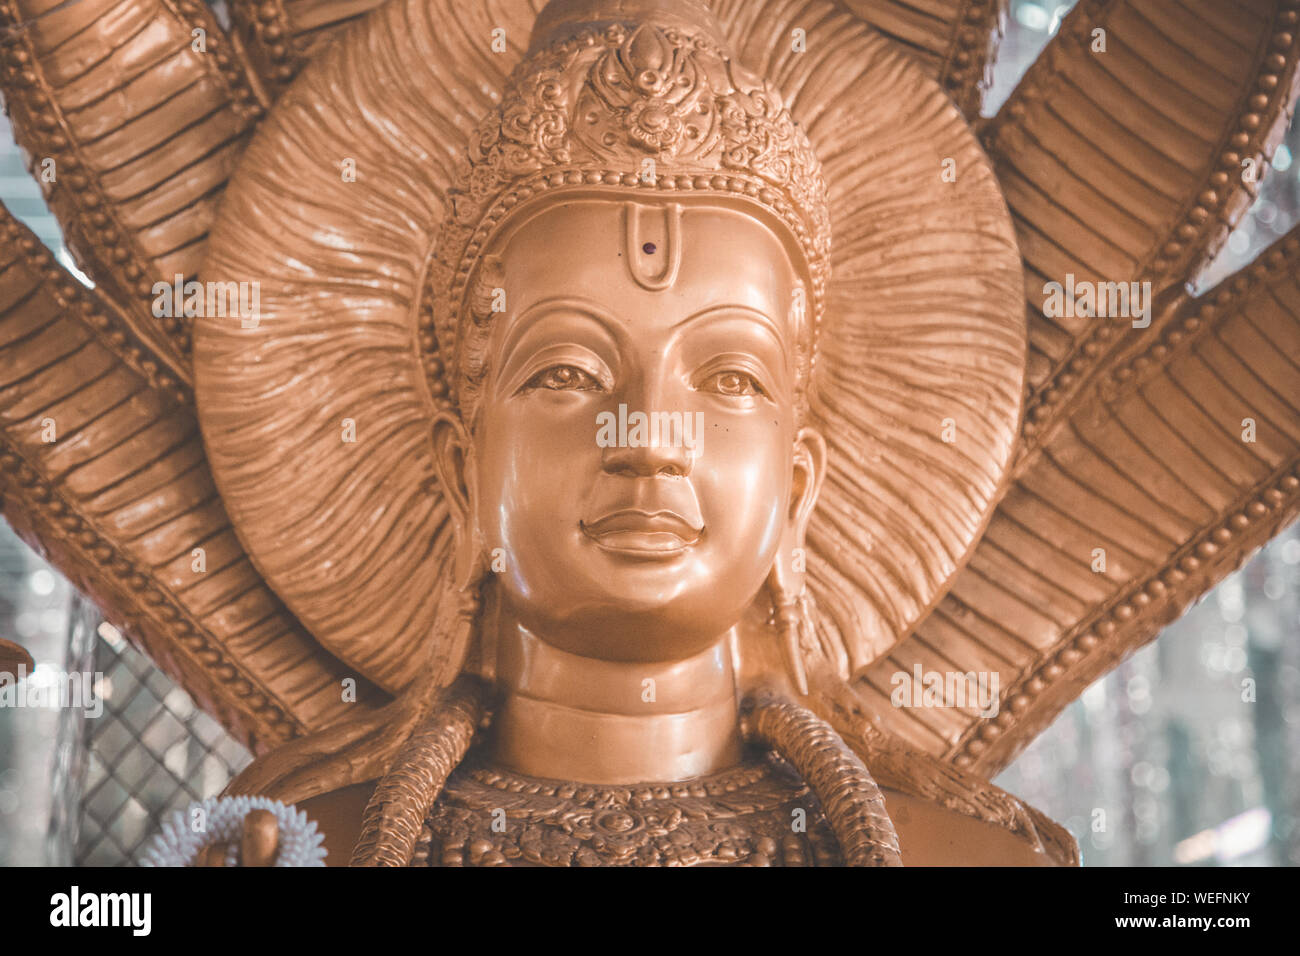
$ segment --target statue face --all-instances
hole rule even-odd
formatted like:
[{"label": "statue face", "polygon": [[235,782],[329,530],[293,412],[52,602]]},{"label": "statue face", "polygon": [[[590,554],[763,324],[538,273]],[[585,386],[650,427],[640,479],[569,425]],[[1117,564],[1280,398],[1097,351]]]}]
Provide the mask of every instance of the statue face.
[{"label": "statue face", "polygon": [[570,652],[610,660],[670,661],[706,649],[738,621],[772,572],[778,549],[789,542],[799,499],[812,486],[794,412],[795,272],[782,244],[764,224],[739,212],[717,207],[584,199],[545,209],[516,228],[501,247],[506,311],[494,316],[488,342],[488,371],[465,465],[469,525],[485,568],[491,567],[506,610],[543,640]]}]

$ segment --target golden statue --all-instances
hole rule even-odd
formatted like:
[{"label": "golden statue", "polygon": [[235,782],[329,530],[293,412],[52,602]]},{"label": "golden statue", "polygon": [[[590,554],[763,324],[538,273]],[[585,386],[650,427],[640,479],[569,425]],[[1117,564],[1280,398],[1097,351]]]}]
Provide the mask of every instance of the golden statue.
[{"label": "golden statue", "polygon": [[[229,36],[198,3],[131,0],[129,15],[71,14],[21,0],[9,8],[5,101],[77,259],[99,286],[82,289],[10,218],[0,336],[4,514],[259,757],[227,791],[293,804],[323,829],[331,863],[363,865],[746,865],[1077,864],[1079,850],[1066,830],[988,783],[1066,704],[1295,516],[1300,504],[1297,237],[1202,299],[1188,290],[1247,203],[1290,112],[1296,85],[1295,2],[1257,2],[1259,22],[1114,1],[1081,3],[998,116],[974,129],[1001,5],[969,0],[921,28],[895,2],[554,0],[548,4],[388,0],[361,16],[353,4],[237,3]],[[195,862],[270,862],[278,837],[268,810],[250,812],[241,847],[209,846]],[[1163,84],[1143,93],[1137,53],[1162,63]]]}]

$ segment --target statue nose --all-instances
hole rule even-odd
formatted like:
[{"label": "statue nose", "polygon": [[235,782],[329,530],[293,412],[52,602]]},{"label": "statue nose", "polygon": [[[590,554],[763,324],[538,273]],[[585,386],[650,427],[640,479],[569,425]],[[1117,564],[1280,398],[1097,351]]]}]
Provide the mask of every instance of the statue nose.
[{"label": "statue nose", "polygon": [[627,440],[605,448],[602,457],[603,468],[607,473],[625,475],[631,477],[684,477],[690,474],[695,456],[694,450],[687,445],[681,430],[664,429],[673,433],[654,436],[647,434],[644,441],[640,441],[633,430],[629,430]]}]

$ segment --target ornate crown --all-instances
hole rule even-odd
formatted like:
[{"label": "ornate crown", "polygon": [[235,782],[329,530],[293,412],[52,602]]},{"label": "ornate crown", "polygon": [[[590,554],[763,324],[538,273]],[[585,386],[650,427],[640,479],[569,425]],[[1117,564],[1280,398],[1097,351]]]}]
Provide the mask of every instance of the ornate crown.
[{"label": "ornate crown", "polygon": [[[627,4],[586,3],[579,20],[537,26],[534,51],[513,72],[501,103],[478,125],[448,198],[450,213],[435,244],[421,317],[428,376],[437,398],[444,400],[459,380],[457,368],[472,382],[478,373],[467,367],[464,319],[485,320],[474,308],[472,280],[494,234],[523,206],[578,190],[650,190],[659,194],[709,194],[750,205],[783,225],[801,252],[811,300],[810,336],[801,345],[801,365],[810,365],[829,274],[830,229],[826,187],[820,164],[774,88],[730,59],[702,7],[697,22],[682,21],[683,4],[674,4],[675,16],[654,20],[657,4],[643,4],[636,23],[616,19]],[[445,362],[430,353],[435,342]],[[602,6],[617,9],[602,16]]]}]

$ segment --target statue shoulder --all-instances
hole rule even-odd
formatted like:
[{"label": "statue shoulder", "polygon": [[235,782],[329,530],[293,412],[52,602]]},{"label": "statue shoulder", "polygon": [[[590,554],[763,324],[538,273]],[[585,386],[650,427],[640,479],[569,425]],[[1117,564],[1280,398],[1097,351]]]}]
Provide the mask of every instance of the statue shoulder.
[{"label": "statue shoulder", "polygon": [[949,808],[929,797],[913,795],[882,787],[888,813],[897,833],[904,866],[1051,866],[1070,865],[1072,861],[1067,854],[1052,851],[1040,834],[1013,831],[1003,823]]},{"label": "statue shoulder", "polygon": [[1077,842],[1065,827],[979,775],[958,768],[948,761],[917,749],[880,729],[871,711],[851,687],[841,685],[817,692],[816,709],[854,754],[863,761],[884,796],[886,808],[898,834],[904,865],[1036,865],[1079,866],[1080,858]]}]

